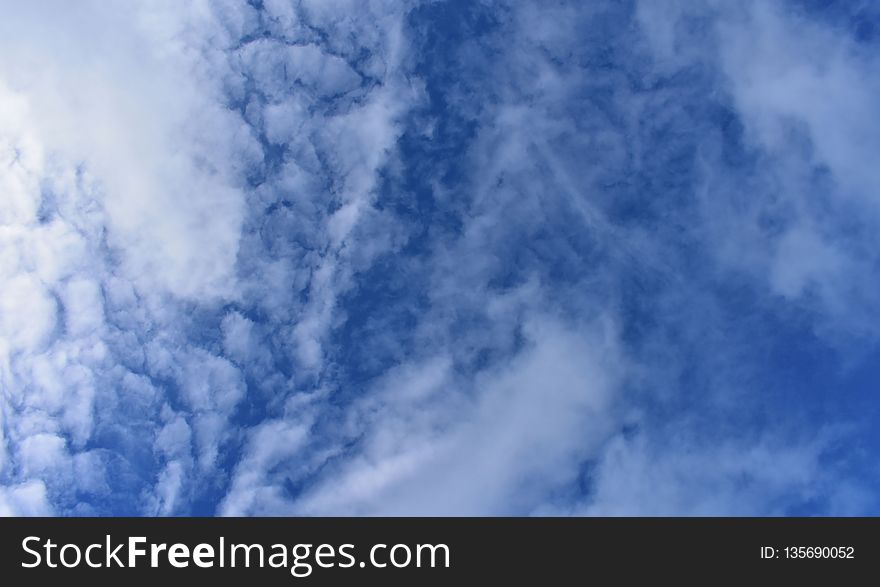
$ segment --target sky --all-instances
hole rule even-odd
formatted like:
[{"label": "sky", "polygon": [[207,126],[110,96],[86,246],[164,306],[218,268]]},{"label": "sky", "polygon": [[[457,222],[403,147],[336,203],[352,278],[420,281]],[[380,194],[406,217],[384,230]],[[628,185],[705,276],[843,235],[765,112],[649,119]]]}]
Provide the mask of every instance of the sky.
[{"label": "sky", "polygon": [[131,0],[0,2],[0,515],[258,516],[263,515],[685,515],[880,515],[880,164],[880,6],[868,0],[600,0]]}]

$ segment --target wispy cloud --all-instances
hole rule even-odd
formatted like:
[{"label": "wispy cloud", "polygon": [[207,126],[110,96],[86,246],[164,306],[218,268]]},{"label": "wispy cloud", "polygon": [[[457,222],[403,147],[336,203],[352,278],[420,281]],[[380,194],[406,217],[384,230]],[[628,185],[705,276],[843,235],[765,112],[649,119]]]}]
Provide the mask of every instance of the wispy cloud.
[{"label": "wispy cloud", "polygon": [[876,194],[880,178],[871,158],[878,144],[875,14],[865,5],[818,13],[802,2],[599,2],[263,2],[28,3],[5,7],[0,40],[0,514],[709,514],[866,513],[877,506],[869,487],[877,480],[868,386],[877,341]]}]

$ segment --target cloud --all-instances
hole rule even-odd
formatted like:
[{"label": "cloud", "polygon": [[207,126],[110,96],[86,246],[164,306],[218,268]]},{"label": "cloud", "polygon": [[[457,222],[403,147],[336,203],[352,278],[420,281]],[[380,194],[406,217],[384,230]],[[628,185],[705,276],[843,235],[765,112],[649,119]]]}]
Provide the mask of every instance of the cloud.
[{"label": "cloud", "polygon": [[[114,446],[112,435],[142,434],[147,441],[159,406],[152,384],[145,384],[152,397],[125,394],[131,380],[143,376],[146,342],[176,321],[176,299],[209,301],[232,295],[243,198],[227,163],[238,150],[235,133],[247,130],[216,102],[216,95],[192,78],[194,63],[165,50],[139,18],[148,16],[131,7],[96,11],[93,20],[79,18],[98,6],[82,6],[72,13],[66,4],[15,7],[4,22],[4,42],[17,47],[18,59],[5,50],[0,65],[4,117],[0,126],[9,173],[5,173],[3,289],[2,315],[5,434],[9,455],[1,476],[34,495],[37,479],[56,512],[95,512],[125,501],[124,493],[145,471],[135,471],[144,449],[130,440]],[[194,416],[204,439],[213,435],[203,416]],[[211,145],[199,143],[216,130],[220,133]],[[111,469],[118,473],[109,484],[101,481]],[[217,406],[228,411],[228,399],[218,399]],[[92,496],[78,504],[77,492]],[[130,502],[125,511],[140,507]]]},{"label": "cloud", "polygon": [[[107,10],[88,5],[74,8],[60,1],[16,7],[4,21],[3,33],[7,43],[18,48],[21,60],[8,51],[0,64],[6,83],[25,95],[32,125],[47,149],[76,154],[100,180],[103,188],[96,194],[107,216],[109,244],[121,251],[130,276],[140,280],[157,280],[156,285],[182,297],[230,294],[243,205],[241,192],[229,181],[227,158],[234,148],[223,144],[248,135],[243,123],[218,106],[205,85],[199,85],[195,65],[175,54],[164,56],[151,37],[156,29],[140,25],[136,6]],[[215,137],[209,145],[201,142],[208,137]]]},{"label": "cloud", "polygon": [[[657,3],[304,1],[138,2],[123,6],[45,1],[10,7],[0,26],[0,433],[0,512],[7,514],[623,514],[858,513],[872,510],[872,469],[863,455],[842,456],[840,446],[874,443],[854,406],[865,400],[858,378],[876,341],[876,171],[870,159],[877,146],[875,53],[870,42],[796,3]],[[807,430],[835,431],[812,441]]]},{"label": "cloud", "polygon": [[[263,423],[253,431],[246,450],[236,469],[229,493],[225,496],[219,512],[225,515],[235,515],[256,514],[271,515],[285,510],[287,506],[283,493],[283,483],[274,482],[268,478],[271,471],[275,470],[297,454],[303,447],[308,438],[309,427],[307,422],[300,423],[288,420],[276,420]],[[280,481],[284,481],[283,473]]]},{"label": "cloud", "polygon": [[670,444],[639,435],[629,439],[619,436],[608,443],[593,474],[596,484],[583,509],[565,513],[583,515],[669,516],[726,516],[785,515],[791,513],[792,504],[800,504],[815,500],[828,500],[826,511],[833,515],[852,515],[870,504],[870,498],[864,490],[845,483],[838,484],[823,471],[823,438],[807,442],[733,438],[706,444],[682,434]]},{"label": "cloud", "polygon": [[32,481],[27,483],[10,487],[0,487],[0,516],[44,516],[52,514],[52,509],[48,501],[45,487],[40,481]]},{"label": "cloud", "polygon": [[400,368],[389,374],[376,392],[355,409],[360,413],[348,427],[361,433],[354,455],[342,457],[325,482],[320,482],[292,508],[296,513],[323,514],[333,512],[405,515],[478,515],[526,512],[576,476],[579,462],[589,457],[612,428],[614,421],[615,353],[609,340],[588,340],[551,321],[536,319],[528,325],[528,346],[509,362],[469,383],[454,378],[448,361],[437,358],[423,365]]},{"label": "cloud", "polygon": [[[2,58],[4,155],[11,170],[2,176],[9,195],[3,208],[5,253],[2,325],[6,398],[4,479],[56,478],[48,493],[64,511],[74,507],[60,474],[30,464],[40,455],[48,462],[63,462],[113,446],[97,460],[105,467],[124,467],[118,482],[140,484],[155,471],[159,479],[156,491],[142,487],[145,502],[127,502],[124,511],[185,512],[195,493],[186,472],[198,466],[207,477],[224,474],[216,468],[225,445],[236,437],[231,420],[247,392],[246,372],[268,389],[290,394],[288,378],[276,372],[280,360],[319,374],[336,296],[347,287],[350,271],[345,241],[373,197],[374,177],[398,134],[394,122],[412,92],[398,71],[399,15],[385,14],[385,7],[365,8],[391,28],[388,36],[367,21],[356,28],[317,7],[304,6],[301,43],[290,43],[285,29],[274,38],[240,41],[260,28],[272,29],[286,7],[272,4],[265,13],[232,4],[184,7],[171,3],[135,5],[108,10],[91,3],[72,11],[61,2],[16,8],[5,21],[4,38],[24,58]],[[271,251],[249,249],[251,224],[272,219],[263,207],[245,208],[245,196],[278,206],[297,169],[314,187],[330,181],[336,198],[325,201],[322,193],[296,195],[313,209],[312,232],[320,251],[309,266],[273,263]],[[225,349],[199,336],[185,312],[197,307],[205,318],[225,303],[260,309],[270,276],[278,276],[278,305],[288,320],[259,324],[232,312],[254,326],[249,346],[235,345],[232,330]],[[361,46],[321,47],[321,27],[366,34],[377,53],[365,61],[351,57]],[[292,158],[277,170],[270,154],[276,144],[293,153],[312,153],[311,163]],[[124,502],[119,486],[91,501],[86,507],[117,507]],[[60,452],[34,440],[47,433],[67,448]],[[305,303],[287,283],[299,280],[308,293]],[[262,337],[290,338],[292,344],[273,348]],[[113,447],[118,435],[143,434],[141,443],[130,439]],[[171,422],[191,433],[169,435]],[[349,148],[336,147],[343,137]]]},{"label": "cloud", "polygon": [[[701,186],[704,229],[725,267],[751,274],[773,293],[815,310],[818,331],[840,343],[853,330],[872,337],[877,307],[863,295],[873,281],[873,237],[877,216],[872,196],[880,179],[867,158],[880,141],[870,96],[876,92],[875,59],[870,50],[832,24],[812,18],[789,3],[748,2],[733,8],[713,1],[700,6],[675,5],[673,10],[661,11],[645,2],[639,4],[640,21],[664,68],[712,67],[736,117],[743,148],[749,153],[750,169],[729,162],[708,128],[700,149]],[[704,27],[688,26],[700,18],[708,24]],[[747,184],[751,197],[742,197],[743,181]]]}]

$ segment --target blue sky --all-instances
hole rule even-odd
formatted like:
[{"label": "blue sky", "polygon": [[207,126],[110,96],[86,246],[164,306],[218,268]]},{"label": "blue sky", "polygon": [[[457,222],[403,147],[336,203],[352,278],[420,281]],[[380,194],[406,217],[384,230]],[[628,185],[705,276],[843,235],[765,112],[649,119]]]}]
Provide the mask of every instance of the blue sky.
[{"label": "blue sky", "polygon": [[879,9],[871,2],[669,0],[597,2],[343,0],[78,3],[44,1],[1,3],[0,55],[0,515],[877,515],[880,330],[880,208]]}]

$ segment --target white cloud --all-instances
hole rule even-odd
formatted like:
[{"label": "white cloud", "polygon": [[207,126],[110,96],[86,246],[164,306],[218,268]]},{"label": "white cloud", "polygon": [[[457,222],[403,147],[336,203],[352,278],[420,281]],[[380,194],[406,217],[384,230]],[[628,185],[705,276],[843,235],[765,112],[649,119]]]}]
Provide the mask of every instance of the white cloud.
[{"label": "white cloud", "polygon": [[[0,155],[10,170],[0,175],[6,195],[0,210],[1,267],[4,287],[0,293],[0,375],[9,394],[4,397],[4,483],[68,478],[32,463],[72,460],[91,453],[83,447],[122,433],[142,436],[112,447],[124,461],[143,462],[143,449],[155,451],[158,463],[156,491],[143,490],[147,510],[166,514],[185,511],[196,489],[188,479],[195,467],[204,478],[216,478],[219,454],[236,434],[229,423],[246,393],[246,373],[282,403],[292,383],[276,370],[279,359],[317,373],[325,367],[324,339],[336,320],[336,300],[350,285],[349,236],[372,206],[377,170],[384,164],[400,131],[397,120],[416,96],[401,73],[403,5],[351,5],[346,8],[367,18],[344,18],[320,5],[294,6],[270,2],[263,17],[247,4],[154,2],[109,7],[93,1],[72,5],[50,0],[8,8],[0,27],[0,93]],[[307,258],[264,261],[263,250],[241,250],[242,238],[260,237],[247,223],[259,221],[264,209],[247,207],[246,196],[270,204],[288,196],[312,215],[291,217],[302,229],[308,226],[316,249]],[[186,326],[193,308],[206,312],[227,302],[261,306],[280,320],[260,325],[233,312],[224,324],[225,345],[193,340]],[[258,136],[284,145],[291,155],[277,173],[264,158]],[[275,40],[241,41],[263,24],[275,33]],[[67,490],[55,480],[47,484],[50,499],[63,503]],[[64,442],[65,454],[37,441],[48,435]],[[380,251],[382,246],[367,245],[358,253],[360,261]],[[247,123],[230,104],[237,99],[251,101],[244,109]],[[265,173],[262,187],[248,185],[251,173]],[[266,344],[281,339],[285,357]],[[327,29],[332,47],[314,31]],[[188,437],[170,434],[185,424]],[[365,46],[371,57],[354,59]]]},{"label": "white cloud", "polygon": [[[880,130],[873,96],[877,94],[876,56],[832,26],[807,17],[803,12],[778,2],[748,2],[731,6],[721,2],[676,3],[667,11],[650,2],[639,3],[640,23],[663,71],[681,71],[698,65],[718,71],[721,89],[743,125],[743,148],[756,159],[754,171],[725,168],[713,129],[705,129],[699,157],[703,179],[701,230],[724,268],[744,272],[759,280],[768,290],[814,312],[817,332],[839,344],[852,333],[873,337],[880,307],[862,293],[870,286],[879,217],[874,195],[880,185],[880,175],[870,157],[880,146]],[[700,18],[706,26],[688,26]]]},{"label": "white cloud", "polygon": [[811,441],[771,438],[733,438],[711,440],[688,437],[687,433],[680,432],[669,441],[639,433],[633,438],[616,437],[604,449],[593,476],[597,484],[582,508],[569,513],[584,515],[683,515],[687,516],[782,515],[792,514],[792,506],[819,499],[829,500],[829,511],[836,515],[851,515],[860,511],[868,502],[867,496],[845,482],[839,483],[825,467],[822,457],[828,443],[821,434]]},{"label": "white cloud", "polygon": [[30,351],[39,349],[53,331],[56,321],[56,303],[36,277],[25,274],[6,278],[0,300],[0,326],[7,337],[8,352],[21,350]]},{"label": "white cloud", "polygon": [[252,431],[243,457],[236,467],[230,489],[219,509],[220,515],[270,515],[285,511],[289,508],[283,497],[283,488],[269,479],[269,475],[287,460],[293,458],[304,446],[308,439],[309,424],[296,419],[263,422]]},{"label": "white cloud", "polygon": [[828,165],[841,189],[838,195],[858,199],[876,219],[876,202],[867,196],[880,188],[880,172],[871,164],[870,153],[880,145],[880,122],[872,115],[876,108],[874,100],[878,87],[876,76],[871,75],[878,62],[876,57],[827,27],[796,16],[786,16],[777,3],[749,2],[745,18],[719,24],[721,57],[724,68],[731,81],[734,98],[755,137],[770,150],[787,149],[786,125],[794,122],[803,124],[815,153],[816,162]]},{"label": "white cloud", "polygon": [[[29,123],[48,149],[64,152],[85,162],[104,187],[97,195],[107,213],[110,242],[123,250],[130,276],[183,296],[231,295],[234,265],[242,213],[242,195],[232,184],[218,153],[224,153],[222,142],[235,135],[241,122],[215,104],[210,94],[205,95],[192,74],[193,66],[183,55],[162,55],[151,42],[152,30],[139,27],[137,6],[109,8],[95,4],[73,6],[64,2],[35,2],[8,8],[1,30],[8,49],[0,60],[0,76],[25,99],[30,115]],[[211,145],[200,145],[197,136],[215,138]]]},{"label": "white cloud", "polygon": [[[638,3],[638,28],[611,35],[606,25],[632,15],[624,4],[500,3],[495,24],[443,49],[443,94],[416,78],[412,2],[336,0],[265,1],[262,12],[244,2],[45,2],[9,6],[0,27],[0,409],[0,513],[184,513],[212,499],[222,514],[740,513],[781,511],[784,500],[809,499],[816,488],[836,496],[820,466],[824,447],[754,438],[729,443],[650,435],[650,407],[686,397],[677,375],[693,366],[706,381],[699,401],[730,403],[740,341],[725,336],[716,294],[689,279],[690,245],[714,280],[746,274],[757,295],[807,310],[829,331],[875,335],[878,306],[872,297],[878,173],[870,159],[880,140],[874,109],[876,59],[830,30],[763,3]],[[742,149],[755,158],[747,174],[724,163],[724,136],[698,112],[706,102],[728,105],[743,124]],[[410,124],[424,130],[425,151],[450,160],[408,161],[398,144]],[[697,169],[688,185],[674,166],[688,156]],[[590,503],[578,503],[586,469],[594,477]],[[454,146],[442,144],[444,124],[462,126]],[[415,221],[395,209],[423,207],[430,211]],[[699,80],[692,89],[676,86],[678,75]],[[634,438],[617,434],[627,424],[641,430]],[[861,503],[857,488],[839,502]],[[372,272],[380,258],[390,269]]]},{"label": "white cloud", "polygon": [[[590,336],[574,332],[549,319],[536,317],[528,322],[528,344],[521,354],[470,382],[455,376],[447,358],[438,357],[421,364],[401,366],[388,373],[371,393],[353,406],[344,428],[359,438],[356,448],[335,456],[326,473],[297,501],[285,502],[275,494],[273,501],[283,504],[281,511],[311,514],[415,514],[424,515],[525,513],[539,506],[547,493],[576,479],[580,462],[590,457],[618,421],[614,397],[620,366],[612,332],[604,332],[601,324]],[[231,509],[232,513],[267,512],[256,503],[245,509]],[[243,463],[243,474],[251,477],[257,468]],[[273,450],[273,443],[265,437],[263,451]],[[236,503],[242,498],[234,491]]]},{"label": "white cloud", "polygon": [[[145,7],[45,2],[9,7],[1,25],[4,50],[0,51],[0,149],[4,198],[0,211],[0,278],[0,374],[4,389],[4,482],[19,488],[8,495],[35,495],[37,487],[62,510],[88,512],[89,504],[71,503],[73,487],[86,492],[107,492],[102,470],[109,453],[85,449],[88,442],[126,423],[141,429],[155,416],[155,389],[147,383],[148,394],[128,394],[137,378],[128,368],[143,369],[143,342],[177,325],[175,300],[235,295],[235,265],[244,204],[232,161],[249,148],[247,126],[218,103],[219,94],[200,77],[196,61],[172,41],[184,15],[172,12],[170,21],[157,18],[163,10],[176,10],[175,3]],[[208,356],[210,392],[190,373],[188,391],[199,408],[228,415],[244,391],[233,366],[219,357]],[[203,462],[213,461],[220,435],[215,412],[198,419]],[[123,460],[142,448],[131,442],[115,448]],[[129,405],[139,403],[140,413],[128,413]]]},{"label": "white cloud", "polygon": [[95,281],[85,278],[79,278],[65,283],[63,298],[67,335],[73,337],[82,337],[101,332],[104,323],[102,293],[99,286]]},{"label": "white cloud", "polygon": [[32,481],[9,487],[0,486],[0,516],[43,516],[52,515],[53,510],[49,502],[45,485],[39,481]]}]

